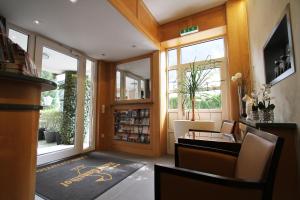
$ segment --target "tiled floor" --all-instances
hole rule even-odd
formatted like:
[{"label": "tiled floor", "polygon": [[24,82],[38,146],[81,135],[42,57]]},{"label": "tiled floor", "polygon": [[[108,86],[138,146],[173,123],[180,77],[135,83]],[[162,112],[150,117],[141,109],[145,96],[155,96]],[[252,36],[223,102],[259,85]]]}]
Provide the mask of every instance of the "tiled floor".
[{"label": "tiled floor", "polygon": [[[140,199],[147,200],[154,200],[154,164],[157,163],[167,165],[174,165],[174,161],[173,156],[166,156],[159,158],[152,158],[133,155],[121,153],[111,152],[101,152],[107,155],[117,156],[121,158],[138,162],[142,162],[146,165],[137,171],[104,193],[95,200],[142,200]],[[42,198],[36,196],[36,200],[42,200]]]}]

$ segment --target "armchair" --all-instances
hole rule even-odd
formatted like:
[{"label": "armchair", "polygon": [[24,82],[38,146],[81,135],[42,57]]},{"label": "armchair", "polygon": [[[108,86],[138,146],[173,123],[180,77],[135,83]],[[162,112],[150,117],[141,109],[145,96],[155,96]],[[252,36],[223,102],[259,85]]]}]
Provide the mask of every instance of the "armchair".
[{"label": "armchair", "polygon": [[213,148],[180,144],[175,144],[175,167],[171,167],[155,165],[155,199],[158,200],[209,199],[225,199],[235,200],[233,199],[254,200],[258,199],[267,200],[272,199],[273,185],[277,166],[281,150],[283,143],[283,139],[265,132],[255,129],[249,128],[239,152],[234,152]]},{"label": "armchair", "polygon": [[222,123],[220,130],[220,131],[207,130],[193,129],[189,129],[189,131],[207,132],[218,133],[224,133],[233,134],[236,122],[232,120],[223,120]]}]

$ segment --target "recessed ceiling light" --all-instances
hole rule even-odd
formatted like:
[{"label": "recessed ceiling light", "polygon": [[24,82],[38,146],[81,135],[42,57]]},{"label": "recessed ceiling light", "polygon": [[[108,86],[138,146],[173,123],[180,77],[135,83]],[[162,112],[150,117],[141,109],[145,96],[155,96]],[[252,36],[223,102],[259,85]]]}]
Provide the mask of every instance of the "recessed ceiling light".
[{"label": "recessed ceiling light", "polygon": [[136,45],[132,45],[132,48],[136,48]]},{"label": "recessed ceiling light", "polygon": [[103,53],[100,55],[104,57],[107,55]]},{"label": "recessed ceiling light", "polygon": [[37,20],[32,21],[36,24],[40,24],[40,22],[41,21]]},{"label": "recessed ceiling light", "polygon": [[75,3],[79,0],[70,0],[70,2]]}]

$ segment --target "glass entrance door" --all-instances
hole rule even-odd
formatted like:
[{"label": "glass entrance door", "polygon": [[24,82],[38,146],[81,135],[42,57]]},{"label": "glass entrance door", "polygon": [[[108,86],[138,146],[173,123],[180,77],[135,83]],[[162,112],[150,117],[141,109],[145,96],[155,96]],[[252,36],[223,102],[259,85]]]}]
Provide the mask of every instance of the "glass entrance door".
[{"label": "glass entrance door", "polygon": [[58,151],[74,148],[74,143],[76,135],[76,116],[77,84],[78,63],[77,59],[54,50],[47,47],[43,47],[41,77],[52,81],[56,82],[58,86],[56,90],[41,93],[41,103],[43,107],[40,116],[38,143],[38,155],[41,155]]},{"label": "glass entrance door", "polygon": [[40,113],[40,119],[38,135],[38,145],[37,154],[38,152],[37,164],[43,164],[81,153],[94,148],[94,125],[93,121],[94,117],[94,77],[94,62],[87,60],[81,55],[44,38],[37,37],[35,58],[41,77],[56,82],[58,86],[56,90],[43,92],[41,96],[41,102],[43,109]]}]

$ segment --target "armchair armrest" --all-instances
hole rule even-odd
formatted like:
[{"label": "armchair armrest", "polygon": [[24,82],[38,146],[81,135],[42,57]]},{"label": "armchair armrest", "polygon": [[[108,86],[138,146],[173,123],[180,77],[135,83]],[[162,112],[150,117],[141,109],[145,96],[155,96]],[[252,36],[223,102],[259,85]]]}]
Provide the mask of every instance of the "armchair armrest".
[{"label": "armchair armrest", "polygon": [[264,183],[252,182],[215,175],[181,168],[175,167],[168,167],[159,165],[155,165],[155,200],[166,200],[173,199],[171,200],[194,199],[214,199],[251,200],[262,199],[263,193]]},{"label": "armchair armrest", "polygon": [[219,131],[209,130],[193,129],[189,129],[189,131],[201,132],[205,132],[216,133],[221,133]]},{"label": "armchair armrest", "polygon": [[184,138],[178,138],[178,143],[182,144],[186,144],[196,146],[200,146],[214,148],[220,149],[228,151],[230,151],[234,152],[239,153],[241,147],[241,143],[236,143],[220,142],[216,141],[202,140],[196,140]]},{"label": "armchair armrest", "polygon": [[230,177],[234,177],[235,167],[238,153],[223,150],[205,147],[199,146],[195,146],[180,144],[175,144],[175,166],[178,167],[194,170],[206,172],[225,176]]}]

